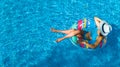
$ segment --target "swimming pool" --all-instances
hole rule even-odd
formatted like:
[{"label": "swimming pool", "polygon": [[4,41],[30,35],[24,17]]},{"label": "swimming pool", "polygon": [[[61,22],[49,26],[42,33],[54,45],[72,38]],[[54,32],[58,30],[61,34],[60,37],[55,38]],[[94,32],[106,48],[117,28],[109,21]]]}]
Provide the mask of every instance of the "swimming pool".
[{"label": "swimming pool", "polygon": [[[120,22],[119,24],[120,18],[120,1],[118,0],[91,0],[63,0],[65,1],[59,0],[4,0],[0,0],[0,67],[89,67],[87,66],[95,67],[119,67],[120,65],[120,52],[119,54],[120,48],[120,37],[119,33],[120,29]],[[82,18],[87,17],[95,17],[93,16],[97,16],[105,20],[111,24],[113,28],[112,33],[109,35],[107,43],[103,48],[94,50],[93,51],[85,50],[84,49],[73,46],[69,39],[67,39],[59,43],[55,43],[54,41],[58,38],[63,36],[65,35],[61,34],[51,33],[50,28],[53,27],[57,29],[69,29],[72,24],[76,21]]]}]

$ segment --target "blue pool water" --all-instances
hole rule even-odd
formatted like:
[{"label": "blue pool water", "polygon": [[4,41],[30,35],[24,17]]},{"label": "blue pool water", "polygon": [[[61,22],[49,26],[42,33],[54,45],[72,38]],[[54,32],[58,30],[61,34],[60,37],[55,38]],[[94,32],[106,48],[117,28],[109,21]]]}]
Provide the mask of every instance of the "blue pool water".
[{"label": "blue pool water", "polygon": [[[120,34],[120,0],[0,0],[0,67],[119,67],[120,65]],[[105,20],[112,25],[113,29],[108,38],[107,44],[102,48],[101,49],[89,50],[81,49],[83,48],[73,46],[69,39],[67,39],[59,43],[54,42],[56,39],[64,36],[64,34],[51,33],[50,28],[52,27],[58,29],[64,30],[69,29],[72,24],[76,21],[82,18],[87,17],[93,18],[95,16]]]}]

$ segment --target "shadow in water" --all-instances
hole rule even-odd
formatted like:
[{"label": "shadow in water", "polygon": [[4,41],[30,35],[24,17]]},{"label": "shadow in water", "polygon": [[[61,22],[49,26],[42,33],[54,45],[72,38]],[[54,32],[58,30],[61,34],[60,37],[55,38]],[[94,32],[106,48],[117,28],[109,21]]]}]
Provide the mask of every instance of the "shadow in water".
[{"label": "shadow in water", "polygon": [[[111,48],[117,50],[115,49],[120,49],[120,46],[118,45],[119,41],[118,38],[120,38],[119,32],[120,34],[120,30],[116,25],[112,25],[112,32],[108,35],[107,40],[107,45],[108,45],[110,46],[107,46]],[[111,46],[112,46],[113,47],[111,47]]]},{"label": "shadow in water", "polygon": [[[58,66],[61,67],[65,65],[69,67],[69,63],[70,64],[73,66],[79,67],[79,66],[83,65],[83,63],[86,63],[87,64],[84,66],[94,65],[95,62],[97,65],[101,65],[105,66],[105,64],[107,65],[106,66],[118,65],[120,60],[117,59],[120,57],[120,54],[118,53],[120,49],[120,46],[118,45],[119,41],[118,39],[120,38],[119,32],[120,30],[116,25],[111,25],[112,27],[112,31],[108,36],[107,40],[107,44],[104,47],[97,50],[92,51],[84,50],[80,48],[81,50],[80,49],[78,53],[77,48],[75,49],[77,50],[72,50],[73,46],[72,48],[69,49],[71,50],[66,49],[66,47],[60,46],[53,47],[52,50],[51,55],[47,57],[45,61],[44,60],[43,64],[46,63],[47,63],[47,66],[56,66],[54,67]],[[89,63],[87,63],[85,62],[88,62],[89,60]],[[102,63],[106,63],[104,64]]]}]

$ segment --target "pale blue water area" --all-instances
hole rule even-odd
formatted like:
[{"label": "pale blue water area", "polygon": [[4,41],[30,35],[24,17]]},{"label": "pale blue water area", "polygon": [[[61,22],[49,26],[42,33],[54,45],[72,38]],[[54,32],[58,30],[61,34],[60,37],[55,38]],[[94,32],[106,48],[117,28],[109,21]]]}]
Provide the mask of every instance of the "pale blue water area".
[{"label": "pale blue water area", "polygon": [[[120,65],[120,36],[120,0],[0,0],[0,67],[119,67]],[[112,25],[113,30],[112,31],[108,36],[107,44],[102,48],[93,50],[86,50],[80,47],[77,47],[73,45],[69,39],[65,39],[65,40],[59,43],[54,42],[56,39],[65,36],[62,34],[52,33],[50,30],[51,27],[62,30],[66,30],[69,29],[74,22],[80,19],[87,17],[93,18],[95,16],[107,21],[108,23]]]}]

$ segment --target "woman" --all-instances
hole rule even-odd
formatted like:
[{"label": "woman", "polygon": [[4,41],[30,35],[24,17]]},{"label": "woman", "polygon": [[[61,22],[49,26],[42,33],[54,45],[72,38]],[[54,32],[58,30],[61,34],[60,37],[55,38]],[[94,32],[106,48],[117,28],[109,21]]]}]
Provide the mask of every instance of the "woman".
[{"label": "woman", "polygon": [[[94,31],[95,34],[97,32],[98,35],[96,36],[94,42],[90,44],[87,42],[83,42],[84,44],[90,48],[96,48],[100,43],[100,42],[104,40],[104,44],[106,41],[106,39],[105,39],[110,32],[112,31],[112,27],[106,22],[96,17],[94,17],[94,20],[96,24],[97,28],[97,29],[95,33]],[[93,39],[92,38],[92,40],[93,40]]]},{"label": "woman", "polygon": [[[90,24],[89,29],[90,30],[86,30],[91,32],[84,33],[87,31],[83,30],[74,30],[74,29],[62,31],[63,30],[59,30],[51,29],[53,33],[54,32],[59,32],[67,34],[65,37],[60,38],[55,41],[58,42],[59,42],[67,38],[69,38],[73,36],[77,36],[78,38],[82,38],[81,37],[85,39],[79,39],[79,43],[81,44],[85,44],[88,48],[96,48],[104,39],[104,43],[106,43],[106,38],[108,34],[112,31],[112,27],[106,22],[96,17],[94,17],[94,19],[92,23]],[[84,40],[87,39],[91,41],[87,42]],[[86,37],[83,37],[84,36]]]}]

